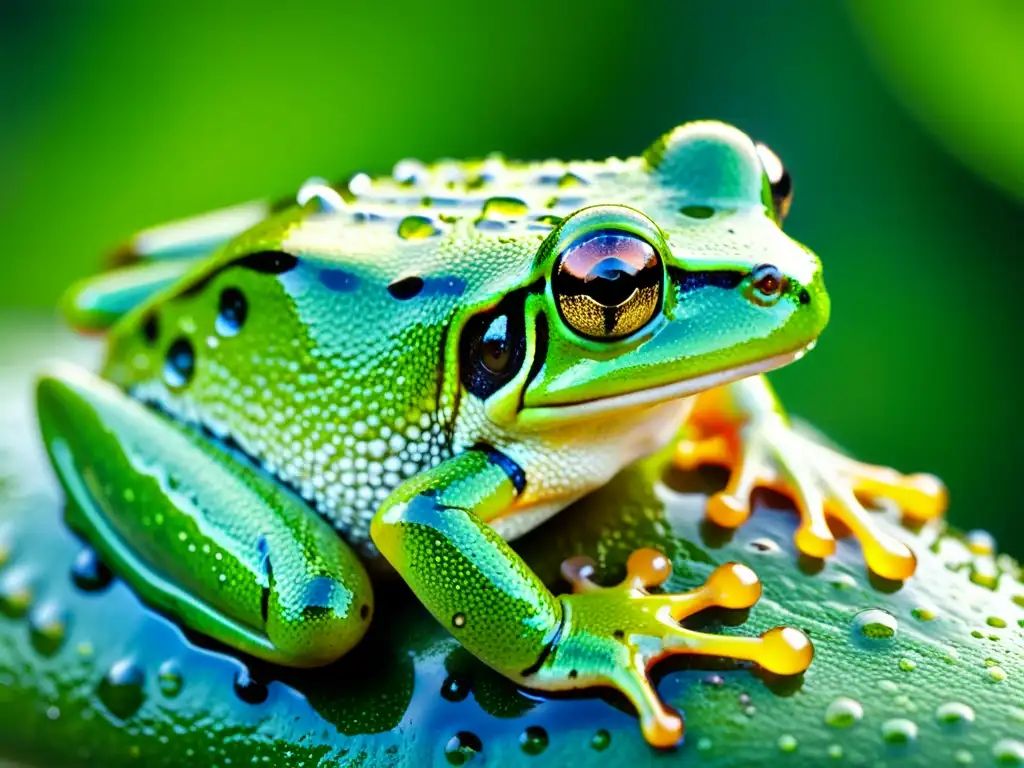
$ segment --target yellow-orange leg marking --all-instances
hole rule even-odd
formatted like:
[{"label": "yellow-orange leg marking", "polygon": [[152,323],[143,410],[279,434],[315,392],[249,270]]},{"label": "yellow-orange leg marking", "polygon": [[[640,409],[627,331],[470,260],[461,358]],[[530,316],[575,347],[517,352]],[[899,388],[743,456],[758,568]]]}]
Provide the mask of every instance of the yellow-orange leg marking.
[{"label": "yellow-orange leg marking", "polygon": [[[809,639],[799,630],[785,627],[774,628],[757,637],[720,636],[699,632],[680,626],[680,621],[710,607],[740,609],[753,607],[761,595],[761,584],[751,569],[739,563],[726,563],[715,570],[703,585],[685,593],[649,594],[648,588],[663,584],[671,575],[671,562],[653,548],[635,551],[627,562],[627,575],[619,585],[605,588],[592,581],[593,564],[585,558],[574,558],[564,562],[562,572],[572,585],[575,593],[566,598],[566,632],[554,654],[572,664],[583,658],[592,669],[584,669],[579,683],[612,685],[626,695],[637,709],[645,738],[653,745],[665,747],[677,744],[683,736],[683,719],[662,702],[650,680],[649,671],[661,659],[678,654],[717,656],[753,662],[776,674],[791,675],[803,672],[814,657]],[[581,670],[574,668],[568,676],[576,680]]]},{"label": "yellow-orange leg marking", "polygon": [[835,541],[827,524],[826,515],[840,520],[860,542],[868,568],[884,578],[903,580],[914,574],[917,559],[906,545],[881,530],[857,497],[893,500],[909,518],[922,521],[939,517],[946,509],[947,495],[943,484],[932,475],[904,475],[891,469],[858,462],[817,444],[790,429],[783,418],[756,419],[728,434],[719,432],[680,443],[674,456],[677,467],[692,469],[704,462],[728,466],[731,474],[726,488],[708,499],[707,518],[724,527],[737,528],[750,514],[750,493],[755,487],[769,488],[791,496],[802,520],[794,538],[799,551],[813,557],[827,557],[835,551]]}]

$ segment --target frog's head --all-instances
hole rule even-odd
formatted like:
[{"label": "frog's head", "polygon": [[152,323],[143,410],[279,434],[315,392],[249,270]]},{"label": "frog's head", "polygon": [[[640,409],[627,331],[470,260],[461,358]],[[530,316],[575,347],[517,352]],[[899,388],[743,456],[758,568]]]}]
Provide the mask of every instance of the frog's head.
[{"label": "frog's head", "polygon": [[470,319],[462,336],[460,369],[465,387],[484,401],[487,414],[495,424],[541,429],[679,398],[795,361],[811,347],[829,319],[829,302],[817,257],[782,231],[781,224],[789,204],[789,179],[775,155],[736,129],[717,123],[690,123],[663,137],[636,161],[614,161],[606,174],[616,182],[595,195],[594,202],[565,217],[537,250],[522,312],[507,310],[507,301]]}]

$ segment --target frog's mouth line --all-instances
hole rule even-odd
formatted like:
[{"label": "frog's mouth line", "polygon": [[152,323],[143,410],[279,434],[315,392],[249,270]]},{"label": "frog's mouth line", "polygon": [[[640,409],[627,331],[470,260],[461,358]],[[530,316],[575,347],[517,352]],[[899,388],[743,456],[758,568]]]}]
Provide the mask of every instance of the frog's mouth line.
[{"label": "frog's mouth line", "polygon": [[527,407],[519,412],[518,421],[523,426],[547,426],[591,419],[600,416],[636,408],[641,408],[692,396],[704,391],[738,380],[770,371],[800,359],[814,346],[813,342],[796,350],[751,363],[649,388],[583,401],[556,405]]}]

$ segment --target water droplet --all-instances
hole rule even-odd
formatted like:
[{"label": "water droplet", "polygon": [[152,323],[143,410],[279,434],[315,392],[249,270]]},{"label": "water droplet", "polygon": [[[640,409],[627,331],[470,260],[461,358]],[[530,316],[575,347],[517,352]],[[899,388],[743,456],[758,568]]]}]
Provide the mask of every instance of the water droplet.
[{"label": "water droplet", "polygon": [[3,573],[0,577],[0,612],[10,618],[21,618],[27,613],[32,603],[33,595],[29,574],[26,569],[14,569]]},{"label": "water droplet", "polygon": [[558,179],[558,186],[561,188],[571,188],[585,186],[588,182],[577,174],[567,171]]},{"label": "water droplet", "polygon": [[915,670],[917,665],[915,661],[911,659],[907,658],[901,658],[898,664],[900,669],[905,672],[909,672]]},{"label": "water droplet", "polygon": [[941,724],[949,726],[954,726],[973,723],[975,718],[975,714],[972,708],[965,704],[958,702],[948,702],[939,706],[936,712],[936,718]]},{"label": "water droplet", "polygon": [[780,736],[777,743],[780,750],[786,753],[791,753],[796,751],[798,747],[798,742],[796,738],[788,733]]},{"label": "water droplet", "polygon": [[53,656],[63,644],[66,635],[68,616],[67,612],[56,602],[49,601],[41,604],[32,610],[29,619],[31,644],[36,651],[44,656]]},{"label": "water droplet", "polygon": [[970,765],[974,759],[972,754],[968,751],[964,749],[959,749],[954,754],[954,761],[959,765]]},{"label": "water droplet", "polygon": [[898,623],[893,614],[881,609],[870,609],[859,612],[853,619],[854,638],[865,647],[877,647],[878,643],[893,639],[897,635]]},{"label": "water droplet", "polygon": [[98,687],[98,697],[111,714],[122,720],[128,719],[138,711],[144,702],[144,673],[131,657],[115,662],[110,668]]},{"label": "water droplet", "polygon": [[483,750],[482,743],[477,735],[467,731],[460,731],[450,738],[445,747],[445,755],[449,764],[459,766],[468,762]]},{"label": "water droplet", "polygon": [[1007,673],[1000,666],[994,666],[988,669],[988,676],[991,681],[996,682],[1003,682],[1007,677]]},{"label": "water droplet", "polygon": [[996,543],[994,537],[986,531],[982,530],[971,530],[966,535],[966,543],[968,548],[973,554],[980,555],[990,555],[994,553],[996,549]]},{"label": "water droplet", "polygon": [[857,582],[855,578],[848,574],[841,573],[839,574],[835,574],[829,581],[831,586],[838,591],[846,591],[851,590],[857,587]]},{"label": "water droplet", "polygon": [[525,754],[536,755],[541,753],[548,747],[549,739],[547,732],[541,726],[528,726],[521,734],[519,738],[519,743],[522,750]]},{"label": "water droplet", "polygon": [[525,215],[528,211],[528,207],[526,203],[518,198],[506,197],[492,197],[485,201],[482,214],[486,218],[493,218],[502,219],[517,218]]},{"label": "water droplet", "polygon": [[937,610],[930,606],[918,606],[913,609],[912,612],[913,617],[921,621],[933,621],[937,616]]},{"label": "water droplet", "polygon": [[183,679],[178,662],[172,658],[162,663],[158,671],[158,682],[161,693],[168,698],[174,698],[179,695],[183,687]]},{"label": "water droplet", "polygon": [[894,745],[908,745],[912,743],[916,740],[918,732],[918,728],[915,722],[902,718],[894,718],[884,722],[881,727],[881,734],[883,739],[887,744]]},{"label": "water droplet", "polygon": [[85,592],[98,592],[109,586],[114,579],[114,575],[92,547],[83,547],[76,556],[71,568],[71,577],[76,587]]},{"label": "water droplet", "polygon": [[447,700],[453,702],[458,702],[466,699],[471,689],[470,683],[467,681],[454,676],[450,676],[442,683],[441,693],[442,697]]},{"label": "water droplet", "polygon": [[439,229],[434,221],[428,217],[417,215],[412,215],[404,218],[399,223],[397,232],[399,236],[404,239],[424,239],[440,233]]},{"label": "water droplet", "polygon": [[992,747],[992,754],[995,759],[997,764],[1003,766],[1015,766],[1024,765],[1024,742],[1007,738],[999,741]]},{"label": "water droplet", "polygon": [[827,752],[828,756],[833,759],[838,760],[844,756],[844,752],[842,746],[837,744],[833,744],[828,747]]},{"label": "water droplet", "polygon": [[590,744],[591,748],[597,751],[602,751],[606,749],[610,746],[611,738],[610,733],[604,729],[600,729],[591,737]]},{"label": "water droplet", "polygon": [[707,752],[711,750],[713,746],[713,742],[710,738],[705,736],[700,738],[697,742],[696,746],[699,752]]},{"label": "water droplet", "polygon": [[465,626],[466,622],[466,618],[464,614],[460,613],[456,613],[452,619],[452,625],[457,628],[461,628]]},{"label": "water droplet", "polygon": [[55,720],[59,719],[61,713],[59,707],[55,706],[49,706],[46,711],[46,715],[49,720]]},{"label": "water droplet", "polygon": [[980,557],[971,563],[969,574],[969,579],[973,583],[991,590],[995,590],[999,582],[999,572],[992,557],[984,556],[986,557]]},{"label": "water droplet", "polygon": [[862,719],[864,714],[862,705],[854,699],[847,697],[838,697],[828,707],[825,714],[825,720],[828,725],[835,727],[849,727]]},{"label": "water droplet", "polygon": [[265,702],[268,697],[268,691],[267,686],[255,680],[252,676],[248,668],[244,667],[236,672],[233,685],[236,695],[244,702],[255,705]]}]

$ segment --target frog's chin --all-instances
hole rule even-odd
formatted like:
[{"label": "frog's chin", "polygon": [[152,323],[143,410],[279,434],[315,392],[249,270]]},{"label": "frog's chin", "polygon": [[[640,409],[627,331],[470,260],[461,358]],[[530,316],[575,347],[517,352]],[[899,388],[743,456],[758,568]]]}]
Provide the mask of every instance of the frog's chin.
[{"label": "frog's chin", "polygon": [[683,399],[731,382],[770,371],[800,359],[814,346],[813,342],[796,350],[753,362],[662,385],[584,401],[550,406],[535,406],[522,409],[517,416],[517,423],[523,428],[545,428],[583,421],[631,410],[644,408],[673,400]]}]

